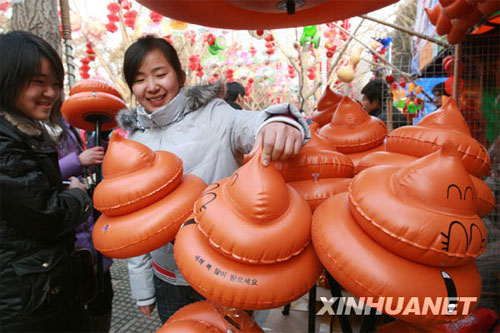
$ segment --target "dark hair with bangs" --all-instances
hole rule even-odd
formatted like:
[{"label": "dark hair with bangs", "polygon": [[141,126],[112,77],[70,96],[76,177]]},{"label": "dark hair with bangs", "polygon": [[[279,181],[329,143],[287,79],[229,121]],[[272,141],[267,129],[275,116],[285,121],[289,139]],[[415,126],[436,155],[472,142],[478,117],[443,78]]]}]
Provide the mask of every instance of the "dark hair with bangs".
[{"label": "dark hair with bangs", "polygon": [[128,47],[125,53],[124,59],[123,70],[126,82],[130,89],[131,90],[138,71],[146,54],[154,50],[158,50],[161,51],[176,73],[178,81],[182,87],[185,81],[185,74],[183,70],[177,53],[175,49],[172,45],[162,38],[159,38],[151,35],[147,35],[140,38]]},{"label": "dark hair with bangs", "polygon": [[383,81],[379,79],[373,79],[366,84],[361,90],[361,94],[365,95],[370,102],[375,102],[377,99],[382,106],[384,100],[389,96],[390,91],[388,85]]},{"label": "dark hair with bangs", "polygon": [[41,67],[41,59],[46,58],[51,64],[57,78],[62,84],[64,79],[64,71],[61,59],[52,46],[41,38],[29,32],[23,31],[13,31],[0,34],[0,107],[8,111],[14,111],[16,100],[20,92],[29,81],[40,73]]}]

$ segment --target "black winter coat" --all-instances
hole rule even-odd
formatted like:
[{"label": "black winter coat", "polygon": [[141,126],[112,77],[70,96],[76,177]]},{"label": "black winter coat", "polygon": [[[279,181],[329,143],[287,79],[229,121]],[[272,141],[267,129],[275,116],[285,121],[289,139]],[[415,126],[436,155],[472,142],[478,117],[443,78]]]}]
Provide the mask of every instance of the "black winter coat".
[{"label": "black winter coat", "polygon": [[76,226],[85,221],[91,209],[91,202],[88,194],[79,189],[63,191],[56,150],[49,142],[38,127],[27,118],[13,115],[0,110],[0,328],[14,324],[26,322],[26,328],[30,327],[29,323],[40,323],[39,318],[46,318],[77,301],[79,297],[79,277],[81,267],[74,248]]}]

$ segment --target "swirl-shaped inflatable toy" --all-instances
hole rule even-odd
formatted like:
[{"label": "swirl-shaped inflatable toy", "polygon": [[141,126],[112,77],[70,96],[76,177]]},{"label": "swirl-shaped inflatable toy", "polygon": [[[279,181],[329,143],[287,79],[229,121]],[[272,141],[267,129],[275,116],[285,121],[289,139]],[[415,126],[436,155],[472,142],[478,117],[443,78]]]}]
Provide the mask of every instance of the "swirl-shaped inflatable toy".
[{"label": "swirl-shaped inflatable toy", "polygon": [[71,90],[69,98],[64,101],[61,107],[61,113],[68,123],[78,128],[92,131],[96,130],[96,123],[99,122],[102,130],[110,130],[117,126],[115,118],[120,109],[127,108],[119,92],[108,81],[96,79],[83,80],[75,84]]},{"label": "swirl-shaped inflatable toy", "polygon": [[[286,184],[281,176],[273,166],[263,167],[256,153],[251,160],[239,169],[230,177],[209,186],[195,205],[196,220],[199,224],[200,229],[221,253],[232,257],[233,260],[256,264],[269,264],[287,260],[301,252],[308,245],[310,238],[310,223],[305,222],[311,220],[311,211],[304,199],[294,190]],[[287,230],[287,237],[280,242],[275,241],[282,235],[283,230]]]},{"label": "swirl-shaped inflatable toy", "polygon": [[193,204],[207,185],[199,177],[192,175],[182,175],[182,161],[177,157],[169,152],[161,151],[153,152],[143,144],[120,137],[117,133],[113,132],[103,164],[103,173],[104,179],[96,188],[94,194],[94,206],[103,213],[95,224],[93,231],[93,239],[95,247],[106,256],[114,258],[127,258],[150,252],[173,240],[180,226],[192,211]]},{"label": "swirl-shaped inflatable toy", "polygon": [[[356,174],[368,168],[375,166],[385,165],[397,167],[405,167],[419,158],[416,157],[393,152],[379,151],[367,155],[361,159],[356,166],[355,173]],[[476,205],[476,213],[482,218],[488,215],[495,208],[496,204],[494,196],[491,190],[487,184],[479,178],[469,174],[477,194]]]},{"label": "swirl-shaped inflatable toy", "polygon": [[279,173],[272,164],[267,167],[261,165],[260,154],[255,154],[253,158],[229,177],[209,186],[195,205],[195,222],[185,224],[177,235],[174,247],[174,254],[180,270],[192,287],[208,299],[227,306],[243,309],[262,309],[271,308],[286,304],[299,297],[310,289],[320,274],[322,269],[310,242],[310,208],[303,198],[292,188],[286,184]]},{"label": "swirl-shaped inflatable toy", "polygon": [[[341,193],[327,200],[316,209],[313,217],[312,236],[314,246],[323,265],[334,278],[347,290],[358,298],[363,297],[368,305],[380,311],[405,321],[421,324],[435,324],[454,321],[465,316],[473,310],[481,293],[481,277],[474,261],[455,267],[439,267],[424,265],[402,257],[384,247],[364,232],[357,220],[351,213],[350,202],[348,193]],[[464,309],[464,302],[452,302],[452,297],[475,297],[477,301],[470,303],[469,309]],[[426,303],[440,308],[439,314],[419,312]],[[383,205],[379,205],[379,210],[383,209]],[[464,316],[464,310],[468,310]],[[416,311],[408,310],[412,308]]]},{"label": "swirl-shaped inflatable toy", "polygon": [[453,98],[449,98],[445,104],[438,110],[424,117],[417,126],[404,126],[396,129],[387,136],[386,143],[386,147],[387,151],[410,155],[418,157],[422,157],[438,150],[443,145],[445,141],[450,140],[456,145],[463,163],[468,172],[480,178],[487,175],[490,169],[490,159],[485,147],[472,137],[468,126]]},{"label": "swirl-shaped inflatable toy", "polygon": [[325,125],[330,122],[335,111],[339,104],[342,99],[342,95],[339,92],[333,91],[328,85],[319,100],[317,105],[317,109],[313,111],[311,120],[318,123],[320,127]]},{"label": "swirl-shaped inflatable toy", "polygon": [[183,307],[173,314],[162,327],[156,333],[191,332],[216,332],[224,333],[228,332],[241,333],[258,333],[263,332],[256,322],[246,312],[237,309],[231,308],[208,301],[199,301]]},{"label": "swirl-shaped inflatable toy", "polygon": [[441,150],[418,160],[403,168],[391,167],[372,167],[358,174],[350,184],[349,193],[351,212],[365,232],[386,248],[409,259],[423,264],[444,267],[463,265],[484,252],[486,243],[486,229],[482,221],[476,213],[476,191],[471,179],[462,164],[453,144],[448,140]]},{"label": "swirl-shaped inflatable toy", "polygon": [[320,128],[318,134],[323,137],[328,141],[332,148],[342,153],[354,153],[368,150],[376,147],[382,144],[387,134],[387,128],[383,121],[375,117],[369,115],[362,109],[360,105],[348,97],[344,96],[333,116],[331,122]]}]

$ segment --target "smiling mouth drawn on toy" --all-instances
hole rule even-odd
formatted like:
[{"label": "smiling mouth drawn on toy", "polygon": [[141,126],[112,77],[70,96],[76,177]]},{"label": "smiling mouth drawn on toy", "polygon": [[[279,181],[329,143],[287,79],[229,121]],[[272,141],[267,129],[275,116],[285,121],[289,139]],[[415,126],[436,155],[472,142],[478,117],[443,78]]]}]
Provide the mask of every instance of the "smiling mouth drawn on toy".
[{"label": "smiling mouth drawn on toy", "polygon": [[441,231],[441,235],[446,239],[440,243],[444,245],[442,249],[443,250],[447,252],[449,251],[449,245],[451,241],[451,236],[452,230],[454,225],[457,225],[461,227],[465,236],[466,245],[466,249],[468,249],[472,241],[473,237],[473,230],[477,229],[481,238],[481,248],[485,247],[484,246],[485,238],[484,238],[480,229],[479,226],[474,223],[473,222],[470,226],[470,233],[469,233],[464,225],[459,221],[452,221],[449,226],[448,233],[446,234],[442,232]]},{"label": "smiling mouth drawn on toy", "polygon": [[451,188],[456,188],[458,192],[460,200],[466,200],[468,191],[470,190],[471,195],[471,199],[473,199],[473,191],[472,187],[468,186],[465,189],[463,199],[462,198],[462,194],[461,190],[459,186],[455,184],[452,184],[448,186],[447,193],[447,199],[449,199],[450,191]]},{"label": "smiling mouth drawn on toy", "polygon": [[455,284],[452,279],[450,275],[444,271],[441,271],[441,277],[442,275],[447,290],[448,298],[448,311],[449,313],[453,313],[456,309],[458,304],[458,298],[456,289]]},{"label": "smiling mouth drawn on toy", "polygon": [[213,201],[217,198],[217,194],[213,192],[212,191],[216,189],[220,186],[220,183],[214,183],[211,188],[209,188],[202,194],[200,198],[202,198],[206,196],[212,196],[209,200],[202,205],[201,206],[198,210],[198,212],[200,212],[204,209],[205,210],[207,209],[207,205]]}]

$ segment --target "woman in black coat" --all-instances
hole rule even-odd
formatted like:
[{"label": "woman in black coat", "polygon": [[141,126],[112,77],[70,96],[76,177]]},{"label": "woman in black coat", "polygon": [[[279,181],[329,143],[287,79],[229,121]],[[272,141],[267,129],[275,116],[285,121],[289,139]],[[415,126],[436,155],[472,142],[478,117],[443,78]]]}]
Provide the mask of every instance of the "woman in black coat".
[{"label": "woman in black coat", "polygon": [[91,209],[91,202],[84,185],[76,178],[72,178],[68,189],[64,191],[58,164],[57,151],[48,138],[41,123],[49,118],[53,108],[60,104],[63,78],[62,62],[52,47],[40,38],[28,32],[14,31],[0,35],[0,330],[5,332],[18,331],[72,332],[88,330],[88,320],[83,310],[80,294],[80,263],[74,249],[75,228],[86,219]]}]

